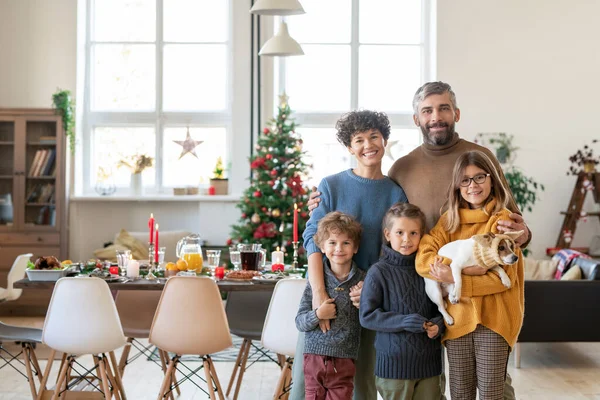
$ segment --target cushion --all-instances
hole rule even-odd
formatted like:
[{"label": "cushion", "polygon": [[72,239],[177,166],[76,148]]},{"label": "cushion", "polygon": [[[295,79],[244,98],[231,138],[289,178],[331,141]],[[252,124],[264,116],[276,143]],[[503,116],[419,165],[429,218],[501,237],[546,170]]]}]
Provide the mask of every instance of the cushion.
[{"label": "cushion", "polygon": [[582,273],[581,268],[577,265],[573,265],[561,278],[561,280],[565,281],[570,280],[578,280],[582,279]]},{"label": "cushion", "polygon": [[527,257],[524,257],[524,276],[525,280],[553,280],[558,264],[558,260],[539,260]]},{"label": "cushion", "polygon": [[94,251],[94,256],[99,259],[112,261],[116,262],[116,250],[131,250],[132,258],[136,260],[148,260],[148,249],[146,245],[139,240],[130,235],[125,229],[122,229],[116,237],[114,244],[108,246],[104,248]]}]

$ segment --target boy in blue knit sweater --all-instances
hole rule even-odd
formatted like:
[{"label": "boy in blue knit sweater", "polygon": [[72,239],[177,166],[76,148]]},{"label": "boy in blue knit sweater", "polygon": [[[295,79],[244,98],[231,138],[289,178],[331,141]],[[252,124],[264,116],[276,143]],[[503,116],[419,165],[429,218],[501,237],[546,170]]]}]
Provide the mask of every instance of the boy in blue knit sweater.
[{"label": "boy in blue knit sweater", "polygon": [[419,243],[425,227],[425,217],[421,210],[414,205],[406,203],[397,203],[388,210],[383,221],[385,242],[380,259],[369,270],[363,286],[360,302],[360,322],[363,327],[376,331],[375,347],[376,351],[376,363],[375,370],[377,390],[384,399],[414,399],[432,400],[441,398],[439,378],[442,371],[440,338],[445,326],[443,319],[437,308],[429,299],[425,291],[424,280],[416,273],[415,258]]},{"label": "boy in blue knit sweater", "polygon": [[[296,320],[297,329],[305,334],[303,365],[305,381],[305,395],[307,399],[351,399],[354,387],[355,364],[359,351],[361,326],[359,320],[358,310],[352,303],[349,292],[353,287],[364,280],[365,273],[356,266],[352,259],[358,248],[362,229],[361,225],[350,216],[339,212],[331,212],[319,221],[317,231],[314,240],[326,257],[324,264],[324,276],[326,292],[331,297],[314,310],[312,306],[312,289],[308,281],[300,304]],[[331,320],[330,331],[324,332],[318,327],[321,320]]]}]

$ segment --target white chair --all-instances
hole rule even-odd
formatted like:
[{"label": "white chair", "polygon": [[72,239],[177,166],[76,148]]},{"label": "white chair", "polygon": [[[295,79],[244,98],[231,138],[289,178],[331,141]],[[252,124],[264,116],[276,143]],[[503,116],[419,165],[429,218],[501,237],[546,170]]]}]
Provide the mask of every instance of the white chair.
[{"label": "white chair", "polygon": [[169,363],[159,394],[158,399],[166,398],[182,382],[195,376],[197,370],[192,370],[186,367],[188,372],[181,381],[175,383],[174,372],[180,363],[180,357],[184,354],[191,354],[201,356],[210,398],[214,400],[216,391],[220,400],[224,398],[217,374],[212,361],[210,354],[224,350],[232,346],[232,340],[220,293],[216,284],[212,279],[201,277],[186,277],[177,276],[169,278],[165,286],[151,327],[149,341],[161,349],[175,354]]},{"label": "white chair", "polygon": [[262,333],[262,346],[276,353],[281,354],[287,357],[275,390],[274,399],[286,399],[289,395],[289,391],[292,384],[292,368],[298,337],[298,332],[296,328],[295,319],[306,284],[306,279],[283,279],[276,284],[270,303]]},{"label": "white chair", "polygon": [[[46,317],[41,340],[53,350],[50,359],[54,358],[54,351],[63,352],[64,356],[59,375],[52,399],[56,399],[61,392],[74,388],[82,379],[90,379],[84,376],[70,383],[75,357],[91,353],[95,362],[90,372],[97,369],[103,394],[106,399],[110,399],[113,395],[118,399],[126,399],[113,351],[125,345],[126,341],[112,295],[106,282],[98,278],[62,278],[56,282]],[[111,370],[106,353],[110,353],[110,358],[113,365]],[[49,374],[45,372],[42,387],[44,387]],[[87,370],[83,375],[88,375]]]},{"label": "white chair", "polygon": [[23,278],[27,267],[27,263],[33,255],[32,253],[18,255],[15,260],[8,274],[7,279],[7,289],[0,288],[0,302],[17,300],[22,294],[22,289],[15,289],[13,286],[14,282]]}]

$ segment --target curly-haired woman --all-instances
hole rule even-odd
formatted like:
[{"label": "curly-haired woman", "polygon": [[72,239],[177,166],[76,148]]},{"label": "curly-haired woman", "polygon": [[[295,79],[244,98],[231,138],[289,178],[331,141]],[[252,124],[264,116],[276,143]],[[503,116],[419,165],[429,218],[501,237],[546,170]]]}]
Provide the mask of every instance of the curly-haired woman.
[{"label": "curly-haired woman", "polygon": [[[382,160],[390,133],[390,123],[386,114],[374,111],[363,110],[350,112],[342,116],[336,125],[337,139],[356,159],[357,163],[355,167],[324,178],[319,185],[318,190],[321,194],[320,206],[314,210],[303,234],[304,245],[308,255],[308,277],[313,293],[313,310],[329,299],[324,282],[323,255],[312,237],[316,234],[318,221],[330,211],[339,211],[351,215],[362,225],[363,233],[357,254],[353,258],[359,268],[366,270],[378,260],[382,243],[381,226],[383,217],[390,206],[398,202],[408,202],[404,190],[382,172]],[[375,355],[374,344],[374,332],[363,329],[356,369],[354,399],[373,399],[377,397],[374,374]],[[299,355],[294,362],[292,391],[290,399],[297,400],[304,398],[304,379],[302,359]],[[348,293],[340,291],[338,296],[350,296],[354,305],[358,308],[361,287],[355,287]],[[320,321],[320,327],[325,333],[336,320]],[[300,335],[296,355],[304,354],[304,337]]]}]

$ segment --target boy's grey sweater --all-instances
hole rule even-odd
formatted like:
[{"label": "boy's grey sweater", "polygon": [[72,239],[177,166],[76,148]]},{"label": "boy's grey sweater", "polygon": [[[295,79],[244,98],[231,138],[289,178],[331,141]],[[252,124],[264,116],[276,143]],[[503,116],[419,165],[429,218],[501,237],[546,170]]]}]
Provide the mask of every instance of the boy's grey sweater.
[{"label": "boy's grey sweater", "polygon": [[[404,256],[384,244],[380,260],[369,268],[361,294],[360,309],[360,320],[363,327],[376,331],[375,347],[376,351],[375,375],[381,378],[394,379],[422,379],[438,375],[442,373],[440,336],[444,329],[444,321],[436,307],[427,296],[423,278],[418,275],[415,269],[415,254]],[[438,325],[439,333],[435,339],[430,339],[422,326],[428,321]]]},{"label": "boy's grey sweater", "polygon": [[360,340],[360,333],[361,329],[358,310],[351,302],[349,294],[350,288],[365,279],[365,272],[360,270],[354,262],[349,275],[344,282],[339,282],[329,267],[329,261],[325,258],[324,273],[324,278],[327,294],[335,300],[336,310],[336,318],[331,320],[331,329],[324,334],[319,327],[319,319],[316,314],[316,310],[312,310],[312,290],[308,282],[301,301],[296,319],[296,326],[298,330],[305,333],[305,344],[304,353],[343,358],[357,359]]}]

